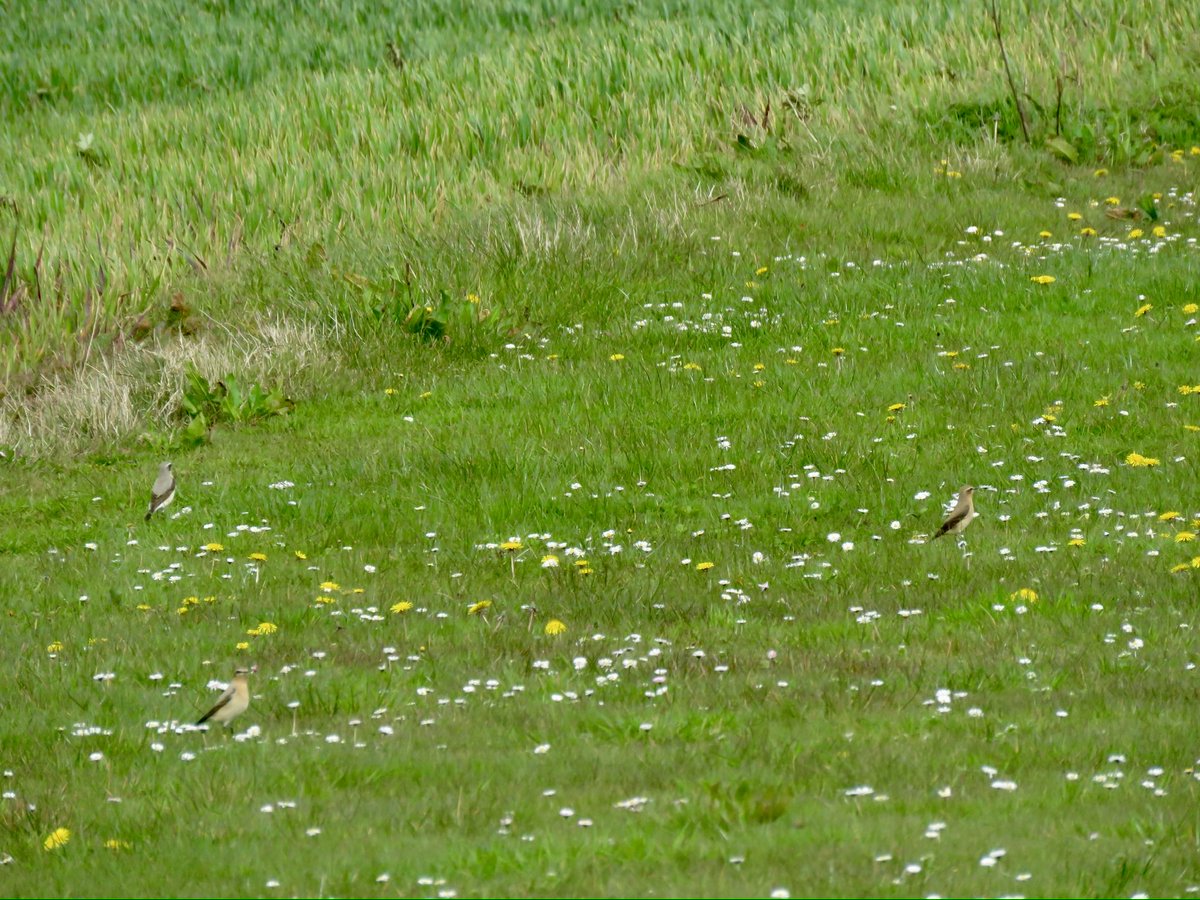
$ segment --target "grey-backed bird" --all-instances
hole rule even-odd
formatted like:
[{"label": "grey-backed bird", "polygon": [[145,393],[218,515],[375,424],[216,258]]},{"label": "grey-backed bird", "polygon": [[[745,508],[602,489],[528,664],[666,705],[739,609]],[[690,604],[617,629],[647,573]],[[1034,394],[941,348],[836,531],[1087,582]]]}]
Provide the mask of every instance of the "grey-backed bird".
[{"label": "grey-backed bird", "polygon": [[149,507],[144,520],[149,521],[151,517],[156,511],[165,507],[171,503],[175,494],[176,484],[171,461],[160,463],[158,474],[152,488]]}]

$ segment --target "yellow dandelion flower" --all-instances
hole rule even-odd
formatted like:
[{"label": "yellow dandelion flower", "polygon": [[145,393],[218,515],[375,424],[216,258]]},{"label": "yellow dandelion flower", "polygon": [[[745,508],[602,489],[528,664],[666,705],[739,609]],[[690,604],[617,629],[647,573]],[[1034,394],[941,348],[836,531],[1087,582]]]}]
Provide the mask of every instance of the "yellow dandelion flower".
[{"label": "yellow dandelion flower", "polygon": [[481,600],[470,605],[467,611],[468,615],[476,615],[492,606],[493,601],[489,600]]},{"label": "yellow dandelion flower", "polygon": [[542,568],[557,568],[559,565],[559,559],[556,555],[550,554],[542,556],[541,565]]},{"label": "yellow dandelion flower", "polygon": [[263,562],[267,561],[267,557],[265,553],[259,552],[255,552],[250,554],[248,558],[253,561]]},{"label": "yellow dandelion flower", "polygon": [[272,634],[278,632],[278,626],[270,622],[261,622],[257,627],[259,634],[266,635]]},{"label": "yellow dandelion flower", "polygon": [[1177,533],[1174,537],[1175,542],[1181,543],[1194,541],[1196,538],[1196,534],[1191,531],[1182,531]]},{"label": "yellow dandelion flower", "polygon": [[385,389],[384,393],[388,396],[396,395],[397,389],[389,387]]},{"label": "yellow dandelion flower", "polygon": [[953,365],[953,369],[961,371],[970,369],[971,365],[967,363],[963,362],[958,362]]},{"label": "yellow dandelion flower", "polygon": [[520,540],[509,540],[500,544],[500,548],[502,551],[511,552],[517,551],[522,549],[522,544]]},{"label": "yellow dandelion flower", "polygon": [[103,842],[103,846],[107,849],[117,851],[127,850],[132,848],[132,844],[127,841],[116,839],[109,839]]},{"label": "yellow dandelion flower", "polygon": [[685,364],[682,368],[685,370],[694,371],[701,371],[701,367],[698,363],[690,362]]},{"label": "yellow dandelion flower", "polygon": [[1170,572],[1174,574],[1186,571],[1189,571],[1192,567],[1187,563],[1181,563],[1171,567]]},{"label": "yellow dandelion flower", "polygon": [[1034,283],[1041,285],[1048,285],[1053,283],[1057,280],[1054,276],[1046,274],[1031,276],[1030,280]]},{"label": "yellow dandelion flower", "polygon": [[1140,391],[1147,387],[1145,383],[1141,381],[1134,381],[1132,387],[1136,390]]},{"label": "yellow dandelion flower", "polygon": [[1043,230],[1039,232],[1039,237],[1043,239],[1047,239],[1052,237],[1052,233],[1047,230]]},{"label": "yellow dandelion flower", "polygon": [[621,361],[625,359],[624,355],[619,353],[615,353],[609,356],[610,361],[616,362]]},{"label": "yellow dandelion flower", "polygon": [[566,632],[567,626],[561,621],[557,619],[551,619],[544,625],[544,633],[549,636],[554,636],[562,634]]},{"label": "yellow dandelion flower", "polygon": [[1192,568],[1200,568],[1200,555],[1191,559],[1190,564]]},{"label": "yellow dandelion flower", "polygon": [[1115,196],[1111,196],[1106,198],[1104,202],[1109,205],[1114,206],[1119,205],[1121,201],[1119,197]]},{"label": "yellow dandelion flower", "polygon": [[1094,171],[1094,177],[1102,177],[1108,174],[1108,170],[1105,168],[1099,168]]},{"label": "yellow dandelion flower", "polygon": [[1078,221],[1082,219],[1082,214],[1075,212],[1070,212],[1067,217],[1071,221]]},{"label": "yellow dandelion flower", "polygon": [[183,615],[189,612],[189,607],[185,606],[177,608],[176,612],[180,615]]},{"label": "yellow dandelion flower", "polygon": [[1200,432],[1200,426],[1188,424],[1185,424],[1183,427],[1187,430],[1194,432]]},{"label": "yellow dandelion flower", "polygon": [[834,347],[831,352],[835,356],[840,356],[845,353],[845,349],[842,347]]},{"label": "yellow dandelion flower", "polygon": [[1038,593],[1030,588],[1022,588],[1010,594],[1010,600],[1020,601],[1033,603],[1038,601]]},{"label": "yellow dandelion flower", "polygon": [[906,403],[893,403],[887,407],[888,412],[896,412],[906,409]]},{"label": "yellow dandelion flower", "polygon": [[1080,235],[1085,237],[1096,236],[1097,232],[1094,228],[1090,227],[1085,227],[1080,230]]},{"label": "yellow dandelion flower", "polygon": [[1083,547],[1086,543],[1085,539],[1081,538],[1073,538],[1068,541],[1068,546],[1073,547]]},{"label": "yellow dandelion flower", "polygon": [[209,552],[220,552],[224,550],[223,544],[212,542],[203,546],[203,549]]},{"label": "yellow dandelion flower", "polygon": [[697,563],[695,567],[697,571],[706,571],[715,567],[715,563],[710,561],[705,561]]},{"label": "yellow dandelion flower", "polygon": [[65,648],[62,642],[56,640],[47,645],[46,649],[48,653],[56,653],[60,652]]},{"label": "yellow dandelion flower", "polygon": [[71,840],[71,831],[64,827],[58,827],[46,837],[42,845],[46,851],[54,850],[66,845]]},{"label": "yellow dandelion flower", "polygon": [[752,382],[752,387],[756,389],[760,389],[760,388],[764,387],[766,382],[760,379]]},{"label": "yellow dandelion flower", "polygon": [[1159,225],[1154,227],[1152,231],[1153,236],[1157,238],[1162,238],[1166,236],[1166,230],[1164,226]]},{"label": "yellow dandelion flower", "polygon": [[1110,405],[1110,399],[1109,395],[1104,395],[1094,401],[1093,406],[1099,408],[1106,407]]},{"label": "yellow dandelion flower", "polygon": [[766,369],[766,364],[759,362],[753,365],[753,370],[757,372],[758,371],[762,371]]},{"label": "yellow dandelion flower", "polygon": [[1142,237],[1144,233],[1142,229],[1138,228],[1135,228],[1130,230],[1128,234],[1128,239],[1137,239]]},{"label": "yellow dandelion flower", "polygon": [[138,604],[136,608],[140,611],[147,611],[153,608],[149,605],[145,604]]},{"label": "yellow dandelion flower", "polygon": [[390,607],[390,612],[398,614],[403,613],[413,609],[414,605],[412,602],[406,601],[401,601],[394,604]]},{"label": "yellow dandelion flower", "polygon": [[760,276],[768,273],[768,267],[762,266],[755,270],[755,276]]},{"label": "yellow dandelion flower", "polygon": [[960,171],[952,170],[947,170],[946,177],[954,179],[958,179],[962,178],[962,174]]},{"label": "yellow dandelion flower", "polygon": [[468,293],[465,298],[467,302],[474,304],[478,304],[482,302],[480,296],[474,293]]},{"label": "yellow dandelion flower", "polygon": [[426,391],[420,394],[420,399],[429,399],[432,395],[432,391]]},{"label": "yellow dandelion flower", "polygon": [[240,651],[249,650],[250,646],[249,642],[242,641],[235,644],[235,649]]},{"label": "yellow dandelion flower", "polygon": [[1154,458],[1146,457],[1136,452],[1130,452],[1125,459],[1125,462],[1132,467],[1151,467],[1160,465],[1160,459]]},{"label": "yellow dandelion flower", "polygon": [[1195,393],[1200,393],[1200,386],[1191,386],[1187,384],[1178,386],[1178,393],[1185,396]]},{"label": "yellow dandelion flower", "polygon": [[1181,310],[1184,314],[1191,315],[1195,314],[1200,311],[1200,306],[1196,303],[1188,303],[1181,308]]},{"label": "yellow dandelion flower", "polygon": [[1192,146],[1190,149],[1190,155],[1196,156],[1200,156],[1200,146]]},{"label": "yellow dandelion flower", "polygon": [[788,358],[784,361],[786,365],[798,365],[799,361],[794,358]]},{"label": "yellow dandelion flower", "polygon": [[302,551],[298,550],[294,552],[295,559],[300,560],[308,560],[307,554]]},{"label": "yellow dandelion flower", "polygon": [[329,592],[335,591],[339,589],[339,585],[336,583],[331,581],[327,581],[320,584],[319,588],[324,591]]},{"label": "yellow dandelion flower", "polygon": [[1181,518],[1181,513],[1177,511],[1167,511],[1162,513],[1158,517],[1159,521],[1166,522]]},{"label": "yellow dandelion flower", "polygon": [[589,566],[584,566],[580,567],[576,570],[579,575],[588,575],[593,574],[593,569]]}]

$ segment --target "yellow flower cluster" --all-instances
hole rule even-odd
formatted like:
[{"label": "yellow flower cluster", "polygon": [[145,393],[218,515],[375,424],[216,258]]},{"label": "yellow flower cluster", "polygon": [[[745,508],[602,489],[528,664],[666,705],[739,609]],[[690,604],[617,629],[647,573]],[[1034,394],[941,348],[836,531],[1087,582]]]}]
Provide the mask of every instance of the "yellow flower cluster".
[{"label": "yellow flower cluster", "polygon": [[1151,467],[1159,465],[1160,459],[1154,458],[1146,457],[1136,452],[1131,452],[1125,459],[1126,463],[1132,467]]}]

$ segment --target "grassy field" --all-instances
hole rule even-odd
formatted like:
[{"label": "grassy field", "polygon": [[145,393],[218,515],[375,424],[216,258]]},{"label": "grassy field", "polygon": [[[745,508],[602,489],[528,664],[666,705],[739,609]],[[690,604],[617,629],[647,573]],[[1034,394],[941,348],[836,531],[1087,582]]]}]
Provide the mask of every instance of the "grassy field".
[{"label": "grassy field", "polygon": [[[0,890],[8,895],[379,896],[1154,896],[1200,892],[1196,602],[1200,589],[1200,16],[1184,4],[1001,4],[1001,27],[1022,109],[1013,102],[984,5],[660,3],[183,4],[127,1],[48,13],[44,4],[5,4],[14,39],[0,59],[0,381],[0,610],[8,664],[0,678]],[[192,729],[238,666],[254,664],[251,705],[230,729]],[[960,486],[971,483],[980,515],[961,541],[928,541]],[[179,482],[174,504],[142,521],[157,464],[170,458]]]}]

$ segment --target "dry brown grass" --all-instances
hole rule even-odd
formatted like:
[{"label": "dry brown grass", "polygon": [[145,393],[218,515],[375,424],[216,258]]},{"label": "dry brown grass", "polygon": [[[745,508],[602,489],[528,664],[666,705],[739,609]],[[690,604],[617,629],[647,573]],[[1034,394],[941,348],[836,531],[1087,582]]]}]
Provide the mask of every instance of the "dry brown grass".
[{"label": "dry brown grass", "polygon": [[243,380],[287,387],[304,369],[329,353],[325,340],[312,324],[267,320],[254,332],[226,330],[194,338],[178,336],[153,338],[92,363],[79,371],[48,377],[29,396],[9,396],[0,401],[0,444],[23,456],[43,457],[84,451],[109,442],[124,441],[139,433],[160,431],[170,427],[178,409],[186,374],[192,366],[212,382],[234,372]]}]

